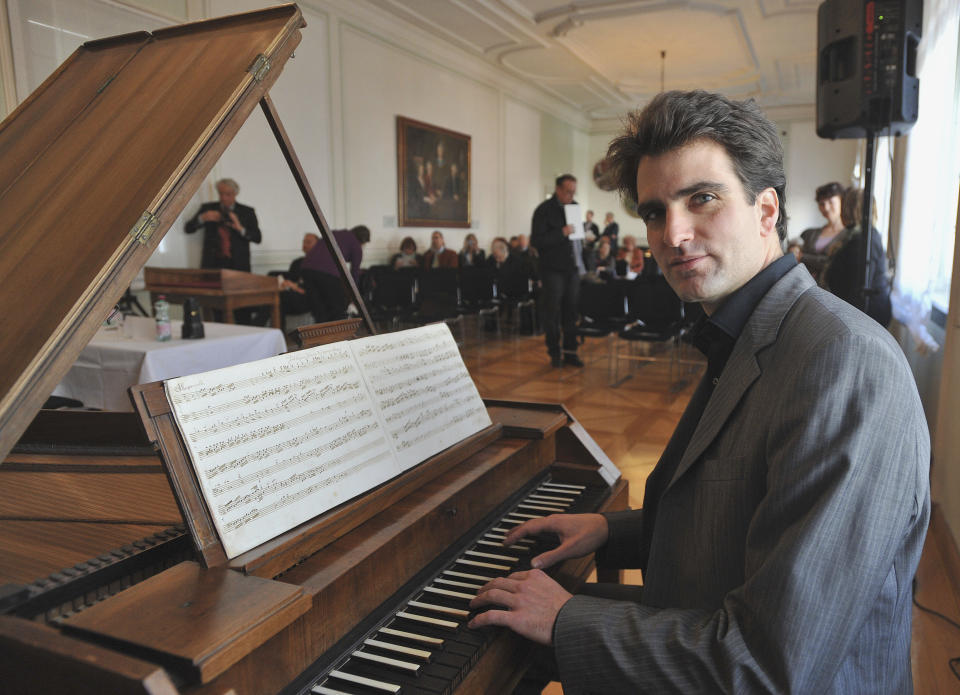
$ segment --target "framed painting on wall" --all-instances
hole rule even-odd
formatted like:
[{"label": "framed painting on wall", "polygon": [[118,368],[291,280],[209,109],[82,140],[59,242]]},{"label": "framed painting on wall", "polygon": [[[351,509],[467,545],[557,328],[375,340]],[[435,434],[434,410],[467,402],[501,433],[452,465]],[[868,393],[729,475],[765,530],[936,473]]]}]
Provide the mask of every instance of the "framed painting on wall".
[{"label": "framed painting on wall", "polygon": [[471,140],[470,136],[397,115],[398,192],[399,226],[470,227],[470,160]]}]

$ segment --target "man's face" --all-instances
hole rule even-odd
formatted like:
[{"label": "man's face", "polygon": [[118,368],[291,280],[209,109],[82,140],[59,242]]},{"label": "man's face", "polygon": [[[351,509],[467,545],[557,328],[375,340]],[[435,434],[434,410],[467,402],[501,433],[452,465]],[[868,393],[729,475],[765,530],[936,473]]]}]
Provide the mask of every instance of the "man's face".
[{"label": "man's face", "polygon": [[614,216],[614,215],[608,212],[605,216],[605,224],[608,225],[613,222]]},{"label": "man's face", "polygon": [[842,205],[840,196],[831,196],[829,198],[818,200],[818,207],[821,213],[827,220],[832,222],[840,219]]},{"label": "man's face", "polygon": [[593,212],[591,211],[587,211],[585,217],[587,222],[591,222],[593,218]]},{"label": "man's face", "polygon": [[434,232],[431,237],[431,245],[434,250],[438,250],[444,247],[444,240],[443,235],[439,232]]},{"label": "man's face", "polygon": [[560,204],[565,205],[572,203],[574,197],[576,192],[577,185],[575,181],[567,179],[561,185],[556,187],[555,192],[557,200]]},{"label": "man's face", "polygon": [[232,208],[235,203],[237,193],[230,185],[223,183],[217,185],[217,188],[220,205],[227,208]]},{"label": "man's face", "polygon": [[522,234],[517,236],[518,242],[518,248],[522,250],[526,250],[529,244],[527,235]]},{"label": "man's face", "polygon": [[671,286],[684,301],[702,303],[706,313],[712,313],[727,296],[742,286],[766,265],[781,255],[776,226],[779,205],[773,188],[764,189],[753,204],[746,203],[746,194],[723,147],[709,140],[699,140],[678,149],[641,159],[637,174],[638,213],[647,225],[647,237],[652,252]]},{"label": "man's face", "polygon": [[319,239],[317,235],[312,233],[308,233],[303,237],[302,244],[302,250],[305,255],[309,253],[312,248],[318,243]]}]

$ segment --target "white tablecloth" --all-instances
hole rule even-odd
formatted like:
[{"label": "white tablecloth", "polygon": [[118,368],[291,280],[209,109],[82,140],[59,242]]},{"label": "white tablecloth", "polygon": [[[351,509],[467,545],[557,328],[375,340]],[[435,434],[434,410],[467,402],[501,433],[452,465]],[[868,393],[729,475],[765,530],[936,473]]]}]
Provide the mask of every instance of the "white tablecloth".
[{"label": "white tablecloth", "polygon": [[101,328],[80,354],[72,368],[54,391],[53,395],[75,398],[89,408],[128,411],[132,409],[127,390],[132,385],[193,374],[261,359],[283,353],[286,349],[284,335],[277,329],[204,322],[205,339],[181,340],[181,321],[171,321],[173,339],[166,342],[156,341],[154,319],[130,316],[126,318],[124,327]]}]

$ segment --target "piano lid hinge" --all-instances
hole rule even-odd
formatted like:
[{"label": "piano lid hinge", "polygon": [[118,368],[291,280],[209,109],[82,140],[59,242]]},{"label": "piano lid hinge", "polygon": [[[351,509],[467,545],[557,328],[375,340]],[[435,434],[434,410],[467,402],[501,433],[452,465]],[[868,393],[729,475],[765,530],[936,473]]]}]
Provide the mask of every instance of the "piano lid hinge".
[{"label": "piano lid hinge", "polygon": [[257,82],[261,82],[271,67],[269,59],[263,54],[259,54],[248,70]]},{"label": "piano lid hinge", "polygon": [[141,245],[145,245],[158,225],[158,220],[156,215],[148,211],[145,211],[134,226],[130,229],[130,235],[134,237]]}]

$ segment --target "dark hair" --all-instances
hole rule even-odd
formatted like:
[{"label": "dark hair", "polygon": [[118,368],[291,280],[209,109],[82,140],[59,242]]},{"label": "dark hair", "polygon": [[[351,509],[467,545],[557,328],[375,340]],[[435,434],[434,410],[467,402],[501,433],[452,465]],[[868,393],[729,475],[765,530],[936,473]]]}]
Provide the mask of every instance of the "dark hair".
[{"label": "dark hair", "polygon": [[577,181],[576,177],[571,174],[563,174],[556,178],[555,183],[555,187],[559,188],[565,182],[569,180],[575,182]]},{"label": "dark hair", "polygon": [[708,139],[722,146],[730,158],[736,173],[747,194],[747,203],[753,204],[760,192],[769,187],[775,190],[779,199],[779,214],[776,226],[781,241],[786,237],[785,182],[782,146],[773,123],[767,119],[753,100],[733,101],[721,95],[700,90],[686,92],[672,91],[659,94],[644,108],[628,114],[623,133],[611,142],[606,157],[612,172],[611,176],[622,198],[636,203],[636,178],[640,160],[646,156],[656,156],[678,149],[699,139]]},{"label": "dark hair", "polygon": [[362,244],[368,243],[370,240],[370,229],[364,225],[357,225],[350,229],[350,231],[357,239]]},{"label": "dark hair", "polygon": [[839,182],[830,182],[817,188],[815,194],[815,200],[818,202],[828,199],[835,196],[843,196],[845,189]]},{"label": "dark hair", "polygon": [[404,247],[408,245],[412,246],[414,254],[417,248],[415,240],[412,237],[408,236],[401,241],[400,246],[401,252],[404,248]]}]

